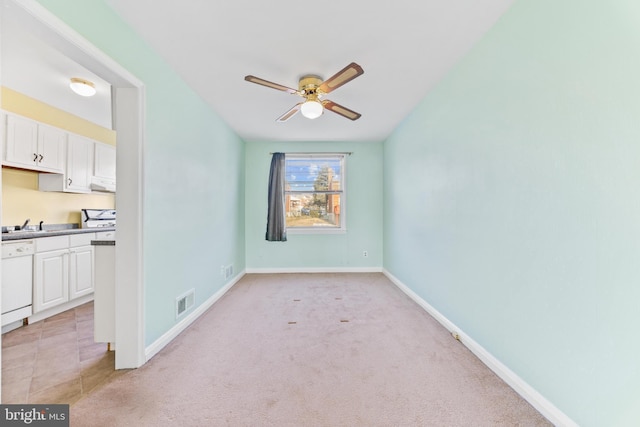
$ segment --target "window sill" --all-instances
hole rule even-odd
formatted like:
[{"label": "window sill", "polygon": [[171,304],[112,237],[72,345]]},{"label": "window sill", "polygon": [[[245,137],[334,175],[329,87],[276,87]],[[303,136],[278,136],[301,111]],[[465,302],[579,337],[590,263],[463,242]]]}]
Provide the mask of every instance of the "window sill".
[{"label": "window sill", "polygon": [[296,227],[294,228],[287,228],[287,235],[312,235],[325,234],[327,235],[346,234],[347,230],[343,228],[336,228],[314,227]]}]

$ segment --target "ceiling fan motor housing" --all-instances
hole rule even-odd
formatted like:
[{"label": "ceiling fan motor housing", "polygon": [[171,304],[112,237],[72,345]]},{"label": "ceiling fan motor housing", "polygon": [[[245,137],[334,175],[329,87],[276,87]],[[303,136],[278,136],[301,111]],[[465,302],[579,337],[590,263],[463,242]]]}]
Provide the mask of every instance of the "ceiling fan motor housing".
[{"label": "ceiling fan motor housing", "polygon": [[312,95],[314,101],[318,97],[317,88],[322,84],[323,80],[322,78],[316,75],[306,75],[301,77],[299,81],[299,89],[309,100]]}]

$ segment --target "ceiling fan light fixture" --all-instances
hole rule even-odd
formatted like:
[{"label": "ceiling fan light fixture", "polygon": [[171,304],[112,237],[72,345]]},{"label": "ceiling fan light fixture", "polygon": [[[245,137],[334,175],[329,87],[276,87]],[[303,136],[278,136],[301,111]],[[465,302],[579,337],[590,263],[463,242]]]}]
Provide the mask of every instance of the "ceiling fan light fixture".
[{"label": "ceiling fan light fixture", "polygon": [[319,117],[323,114],[323,107],[321,103],[317,101],[313,100],[308,100],[301,105],[300,109],[303,116],[310,119],[315,119]]},{"label": "ceiling fan light fixture", "polygon": [[88,97],[95,95],[96,91],[94,83],[84,79],[75,77],[70,79],[70,83],[69,85],[72,90],[77,94],[81,96]]}]

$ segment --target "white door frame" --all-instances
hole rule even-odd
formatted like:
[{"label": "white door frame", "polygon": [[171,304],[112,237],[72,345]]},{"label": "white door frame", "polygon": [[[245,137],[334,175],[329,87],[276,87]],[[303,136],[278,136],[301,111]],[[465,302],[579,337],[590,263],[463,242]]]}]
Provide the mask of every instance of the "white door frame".
[{"label": "white door frame", "polygon": [[[145,118],[145,92],[143,83],[112,59],[90,43],[35,0],[0,0],[0,9],[6,6],[19,8],[24,13],[25,23],[31,31],[73,60],[111,84],[113,89],[114,128],[117,132],[117,178],[116,207],[118,214],[116,257],[116,361],[116,369],[136,368],[145,363],[144,338],[143,233],[142,223],[144,203],[143,170],[144,128]],[[2,78],[0,63],[0,86]],[[3,30],[0,26],[0,38]]]}]

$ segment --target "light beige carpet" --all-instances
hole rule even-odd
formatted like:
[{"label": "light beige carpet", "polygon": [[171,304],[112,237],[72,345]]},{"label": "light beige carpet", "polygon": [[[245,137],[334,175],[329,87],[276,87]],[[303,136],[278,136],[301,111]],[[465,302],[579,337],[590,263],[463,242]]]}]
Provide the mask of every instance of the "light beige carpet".
[{"label": "light beige carpet", "polygon": [[432,318],[380,273],[361,274],[314,274],[246,275],[202,317],[144,366],[123,375],[77,402],[71,409],[71,426],[449,426],[546,426],[550,424]]}]

